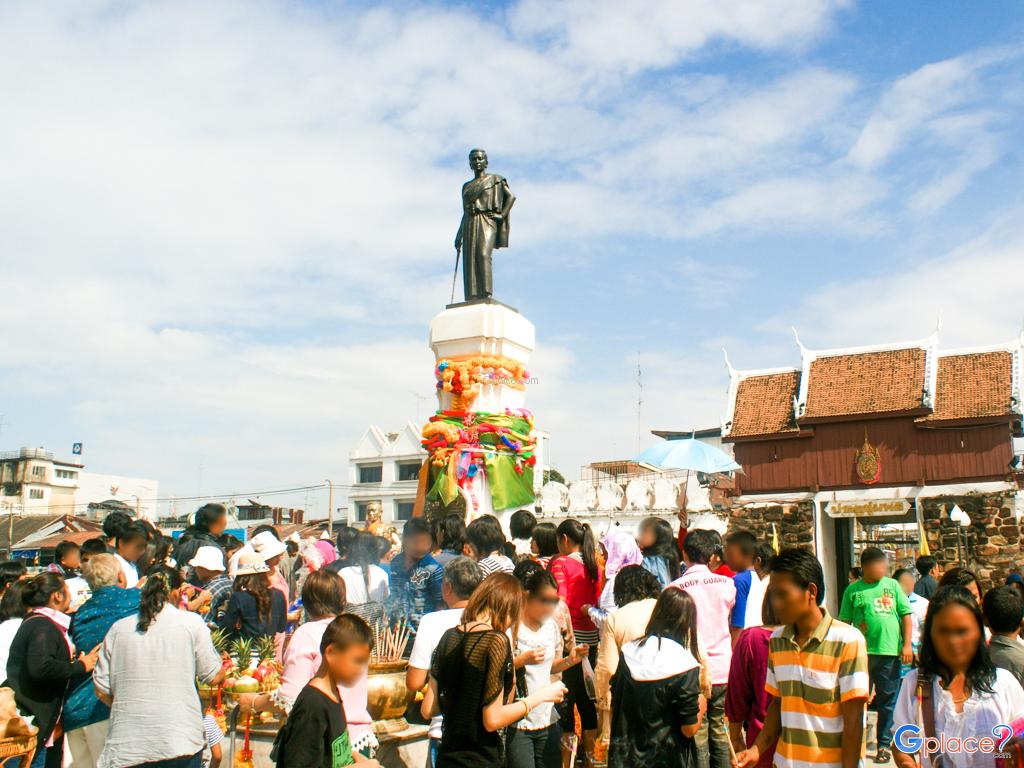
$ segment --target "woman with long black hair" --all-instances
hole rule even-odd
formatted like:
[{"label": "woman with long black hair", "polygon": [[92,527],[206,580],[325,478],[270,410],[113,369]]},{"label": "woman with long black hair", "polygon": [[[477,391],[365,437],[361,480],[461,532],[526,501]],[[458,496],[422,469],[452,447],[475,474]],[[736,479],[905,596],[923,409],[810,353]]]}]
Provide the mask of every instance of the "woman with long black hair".
[{"label": "woman with long black hair", "polygon": [[681,575],[680,556],[678,545],[670,524],[665,520],[654,516],[643,519],[640,524],[637,537],[637,543],[643,554],[643,567],[656,576],[663,588]]},{"label": "woman with long black hair", "polygon": [[[561,522],[556,530],[559,555],[550,562],[549,569],[557,583],[559,596],[568,608],[576,644],[588,645],[588,664],[591,674],[596,661],[599,635],[596,627],[586,610],[586,606],[597,604],[599,574],[595,536],[590,526],[575,519],[568,519]],[[578,712],[582,733],[582,765],[587,768],[592,765],[598,723],[596,705],[587,688],[583,664],[566,669],[562,678],[568,690],[562,725],[563,734],[575,734],[573,711]]]},{"label": "woman with long black hair", "polygon": [[558,546],[557,527],[552,523],[544,521],[537,524],[534,528],[531,535],[531,551],[536,561],[546,568],[552,559],[558,555]]},{"label": "woman with long black hair", "polygon": [[682,590],[670,589],[662,592],[653,610],[644,636],[623,646],[620,662],[612,687],[612,722],[608,761],[609,768],[633,768],[644,764],[661,768],[690,768],[697,765],[698,753],[694,737],[699,729],[704,707],[696,625],[696,607],[691,596]]},{"label": "woman with long black hair", "polygon": [[203,729],[203,716],[195,685],[196,678],[206,684],[216,686],[224,676],[220,656],[213,646],[209,630],[200,615],[178,609],[183,581],[179,571],[164,565],[154,565],[146,574],[137,614],[116,621],[106,635],[93,677],[97,697],[111,708],[110,729],[98,764],[105,766],[145,766],[149,768],[198,768],[206,742]]},{"label": "woman with long black hair", "polygon": [[[346,564],[336,571],[345,584],[347,599],[347,611],[364,619],[372,626],[382,615],[390,593],[388,572],[379,565],[380,559],[379,538],[367,532],[360,532],[356,539],[350,547]],[[330,564],[327,570],[332,570]]]},{"label": "woman with long black hair", "polygon": [[236,565],[233,591],[218,625],[233,637],[255,638],[276,635],[285,631],[287,622],[287,608],[283,594],[271,586],[269,566],[255,552],[243,552]]},{"label": "woman with long black hair", "polygon": [[57,768],[63,763],[63,739],[57,728],[64,699],[70,683],[91,673],[97,661],[98,648],[89,649],[87,653],[76,653],[68,634],[71,618],[68,614],[71,599],[63,577],[51,572],[44,572],[25,582],[22,600],[28,612],[18,629],[11,646],[7,664],[7,680],[4,685],[14,690],[16,702],[20,712],[34,717],[34,724],[38,728],[37,749],[31,768]]},{"label": "woman with long black hair", "polygon": [[[895,707],[893,726],[899,740],[902,726],[917,725],[920,737],[939,736],[963,739],[1000,735],[992,729],[1001,724],[1010,724],[1024,716],[1024,691],[1011,672],[993,666],[985,640],[983,616],[973,592],[962,586],[941,586],[932,596],[922,631],[918,666],[904,676]],[[967,768],[997,765],[994,753],[957,751],[921,757],[922,768],[943,764]],[[917,765],[914,755],[903,751],[898,742],[892,754],[898,768],[910,768]],[[935,726],[933,732],[928,734],[930,722]]]}]

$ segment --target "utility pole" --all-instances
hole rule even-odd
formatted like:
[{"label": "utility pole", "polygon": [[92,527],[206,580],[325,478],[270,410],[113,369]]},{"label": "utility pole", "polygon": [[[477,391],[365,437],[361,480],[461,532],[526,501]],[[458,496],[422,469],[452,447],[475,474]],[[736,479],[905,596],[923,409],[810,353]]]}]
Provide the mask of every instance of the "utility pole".
[{"label": "utility pole", "polygon": [[328,535],[332,542],[333,543],[333,495],[333,482],[329,479],[324,480],[328,485],[329,489],[328,516],[327,529]]},{"label": "utility pole", "polygon": [[13,559],[13,526],[14,520],[13,507],[13,502],[4,502],[5,505],[8,511],[8,559]]},{"label": "utility pole", "polygon": [[427,397],[417,392],[409,390],[409,392],[416,400],[416,423],[420,425],[421,404],[427,400]]},{"label": "utility pole", "polygon": [[642,439],[642,417],[643,389],[642,372],[640,362],[640,356],[638,351],[637,356],[636,378],[637,392],[637,402],[636,406],[637,422],[637,430],[636,453],[640,454]]}]

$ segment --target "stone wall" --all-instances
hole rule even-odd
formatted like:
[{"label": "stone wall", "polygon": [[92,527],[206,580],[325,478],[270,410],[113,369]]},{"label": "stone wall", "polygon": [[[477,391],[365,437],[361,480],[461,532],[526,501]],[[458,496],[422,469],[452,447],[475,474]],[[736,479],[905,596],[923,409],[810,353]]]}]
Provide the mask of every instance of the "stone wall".
[{"label": "stone wall", "polygon": [[[929,498],[921,501],[925,531],[931,551],[945,570],[961,564],[976,571],[982,591],[1004,582],[1011,566],[1024,566],[1024,550],[1022,546],[1023,522],[1015,519],[1013,493],[998,493]],[[957,525],[950,521],[949,512],[956,504],[971,517],[972,525],[966,529],[968,545],[962,559],[958,559],[957,538]],[[963,537],[961,533],[961,551],[963,546]]]},{"label": "stone wall", "polygon": [[729,519],[728,523],[729,531],[742,529],[752,531],[760,540],[772,543],[772,524],[774,523],[779,539],[780,548],[795,546],[814,548],[814,505],[812,501],[804,501],[795,503],[766,506],[734,507],[728,510]]},{"label": "stone wall", "polygon": [[[961,565],[976,571],[983,592],[992,586],[1004,583],[1011,567],[1016,566],[1024,573],[1024,517],[1020,522],[1014,517],[1015,498],[1012,492],[927,498],[919,501],[929,548],[944,570]],[[814,547],[814,523],[813,502],[806,501],[798,503],[733,507],[727,510],[729,530],[750,529],[760,540],[772,542],[772,522],[778,531],[780,547],[791,546]],[[965,551],[961,534],[961,558],[957,548],[957,525],[949,520],[949,511],[957,504],[971,517],[972,525],[967,530],[967,546]]]}]

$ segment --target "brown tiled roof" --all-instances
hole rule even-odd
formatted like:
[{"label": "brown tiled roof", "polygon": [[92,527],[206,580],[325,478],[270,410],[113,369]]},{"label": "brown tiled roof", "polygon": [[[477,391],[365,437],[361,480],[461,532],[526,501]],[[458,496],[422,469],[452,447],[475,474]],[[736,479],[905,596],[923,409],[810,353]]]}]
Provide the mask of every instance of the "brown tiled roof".
[{"label": "brown tiled roof", "polygon": [[917,348],[859,353],[816,358],[811,362],[805,411],[800,418],[816,418],[907,411],[922,407],[925,372],[926,350]]},{"label": "brown tiled roof", "polygon": [[938,358],[936,403],[933,413],[920,420],[925,422],[1002,416],[1011,413],[1013,355],[1008,350],[943,356]]},{"label": "brown tiled roof", "polygon": [[797,370],[778,373],[750,376],[738,382],[731,428],[729,434],[730,438],[769,435],[798,431],[793,419],[793,399],[798,393],[800,374]]}]

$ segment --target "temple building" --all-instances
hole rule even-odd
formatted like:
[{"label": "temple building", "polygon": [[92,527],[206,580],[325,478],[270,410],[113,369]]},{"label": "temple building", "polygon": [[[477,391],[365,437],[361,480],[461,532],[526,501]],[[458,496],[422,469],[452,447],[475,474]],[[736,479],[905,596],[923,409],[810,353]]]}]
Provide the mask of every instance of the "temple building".
[{"label": "temple building", "polygon": [[[830,603],[836,600],[861,550],[868,545],[883,547],[897,566],[909,565],[922,547],[921,532],[926,533],[928,550],[947,568],[961,563],[975,569],[983,586],[1001,582],[1022,559],[1023,474],[1014,439],[1022,437],[1022,381],[1024,377],[1024,335],[1012,343],[972,349],[940,350],[938,332],[918,343],[810,351],[797,341],[801,363],[796,367],[742,372],[731,368],[727,410],[722,427],[722,440],[730,444],[741,467],[729,511],[731,527],[745,527],[785,545],[812,545],[826,568],[826,585]],[[959,507],[971,518],[960,526],[949,517]]]}]

